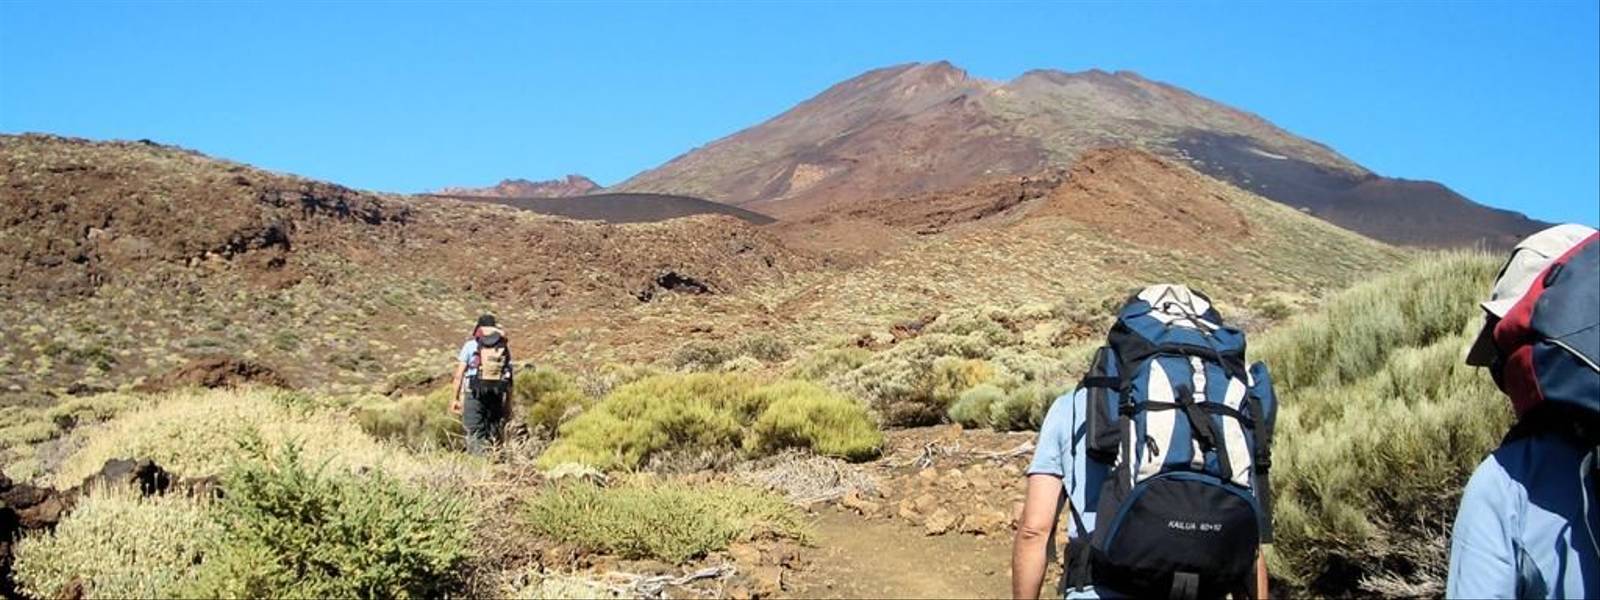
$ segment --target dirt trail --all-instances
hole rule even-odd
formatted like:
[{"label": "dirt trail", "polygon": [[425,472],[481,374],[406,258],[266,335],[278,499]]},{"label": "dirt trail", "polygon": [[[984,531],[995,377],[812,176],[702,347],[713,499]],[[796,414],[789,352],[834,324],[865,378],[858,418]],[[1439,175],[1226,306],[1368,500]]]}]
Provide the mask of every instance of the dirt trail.
[{"label": "dirt trail", "polygon": [[1009,596],[1009,562],[1010,540],[1002,536],[979,536],[954,534],[927,537],[921,528],[898,520],[867,520],[837,509],[830,508],[820,511],[817,527],[816,550],[809,568],[792,573],[788,588],[793,597],[898,598],[994,598]]}]

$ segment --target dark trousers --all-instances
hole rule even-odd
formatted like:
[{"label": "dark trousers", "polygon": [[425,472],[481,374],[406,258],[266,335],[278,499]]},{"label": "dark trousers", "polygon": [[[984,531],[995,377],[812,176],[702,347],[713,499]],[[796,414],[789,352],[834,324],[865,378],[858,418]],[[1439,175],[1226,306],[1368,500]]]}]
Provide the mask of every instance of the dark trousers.
[{"label": "dark trousers", "polygon": [[470,454],[481,455],[489,445],[499,443],[502,439],[507,413],[506,399],[504,390],[480,390],[469,383],[466,387],[463,404],[462,420],[466,435],[467,449]]}]

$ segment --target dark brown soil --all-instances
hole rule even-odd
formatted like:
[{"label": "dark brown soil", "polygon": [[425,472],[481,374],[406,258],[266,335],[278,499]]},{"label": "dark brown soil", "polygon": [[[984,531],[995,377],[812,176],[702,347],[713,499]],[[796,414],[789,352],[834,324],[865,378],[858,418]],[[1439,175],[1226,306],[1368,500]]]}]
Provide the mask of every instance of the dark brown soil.
[{"label": "dark brown soil", "polygon": [[250,361],[221,356],[200,357],[155,380],[140,386],[142,391],[155,391],[185,387],[222,388],[254,384],[288,388],[292,385],[271,367]]}]

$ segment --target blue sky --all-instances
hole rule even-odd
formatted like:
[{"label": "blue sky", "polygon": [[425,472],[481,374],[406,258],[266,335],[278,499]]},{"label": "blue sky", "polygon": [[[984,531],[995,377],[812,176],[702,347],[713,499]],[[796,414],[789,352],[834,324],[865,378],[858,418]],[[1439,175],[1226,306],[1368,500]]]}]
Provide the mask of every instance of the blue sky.
[{"label": "blue sky", "polygon": [[1600,221],[1600,1],[1495,4],[1486,2],[1368,3],[775,4],[319,3],[34,3],[0,1],[0,132],[41,131],[94,138],[149,138],[256,165],[370,189],[405,192],[583,172],[606,185],[781,112],[832,84],[871,68],[903,62],[947,59],[978,76],[1006,80],[1032,68],[1132,70],[1264,116],[1292,132],[1321,141],[1383,175],[1442,181],[1477,201],[1556,221]]}]

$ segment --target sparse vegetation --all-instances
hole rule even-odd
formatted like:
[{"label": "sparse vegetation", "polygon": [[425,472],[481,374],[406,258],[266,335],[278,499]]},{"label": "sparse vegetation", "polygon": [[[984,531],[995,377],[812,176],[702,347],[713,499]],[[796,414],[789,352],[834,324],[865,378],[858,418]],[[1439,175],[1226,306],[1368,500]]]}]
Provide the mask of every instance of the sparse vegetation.
[{"label": "sparse vegetation", "polygon": [[[886,424],[905,426],[934,424],[947,418],[970,426],[1020,430],[1036,427],[1054,392],[1087,363],[1092,344],[1058,348],[1048,345],[1067,324],[1057,322],[1052,310],[1025,308],[1014,313],[993,308],[944,314],[925,327],[921,334],[865,359],[850,351],[813,362],[802,361],[800,370],[866,400]],[[1012,333],[1030,323],[1052,328],[1031,337]],[[957,402],[971,391],[969,402]]]},{"label": "sparse vegetation", "polygon": [[726,485],[691,486],[679,483],[639,482],[606,489],[587,483],[559,485],[541,492],[527,503],[525,516],[529,527],[541,534],[588,551],[638,559],[647,558],[676,563],[725,548],[730,541],[777,537],[805,540],[809,529],[798,510],[777,496],[748,488]]},{"label": "sparse vegetation", "polygon": [[810,383],[792,382],[764,385],[743,374],[689,374],[656,376],[618,388],[583,415],[561,427],[559,438],[538,461],[547,468],[571,461],[607,470],[637,468],[654,454],[682,449],[758,455],[789,447],[809,448],[817,452],[859,460],[876,455],[883,439],[865,410],[848,398]]}]

